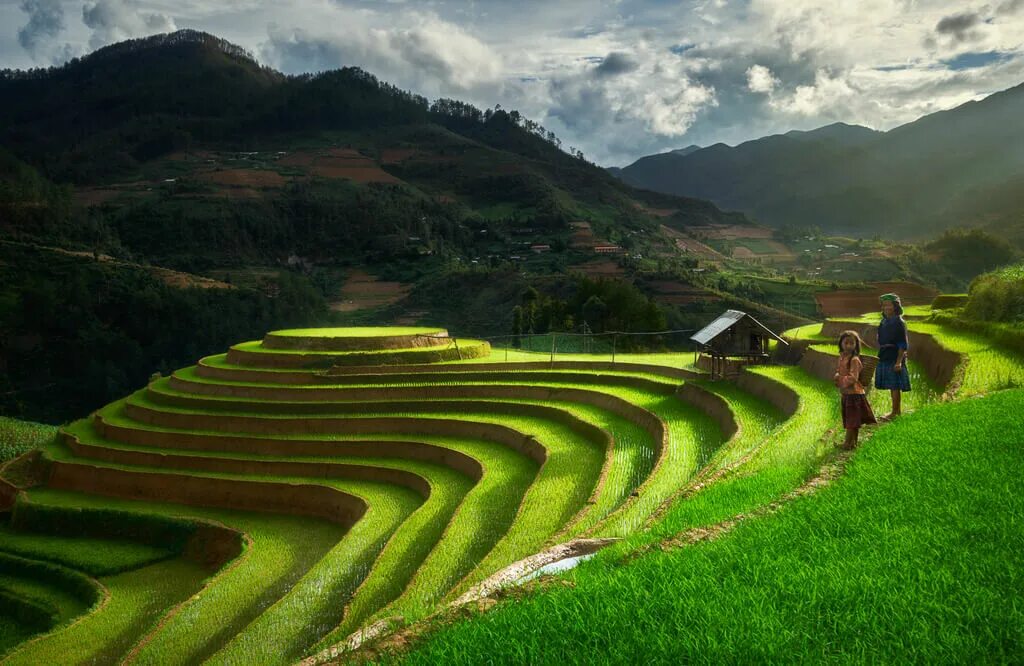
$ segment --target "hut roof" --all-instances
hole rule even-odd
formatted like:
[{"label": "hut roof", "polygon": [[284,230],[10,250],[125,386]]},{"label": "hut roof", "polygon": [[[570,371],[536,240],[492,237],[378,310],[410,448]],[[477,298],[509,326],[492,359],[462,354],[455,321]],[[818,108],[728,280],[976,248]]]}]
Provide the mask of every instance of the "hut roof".
[{"label": "hut roof", "polygon": [[702,329],[693,335],[690,339],[700,344],[707,344],[713,339],[733,325],[744,318],[748,318],[772,337],[783,344],[789,344],[778,335],[766,327],[749,314],[736,310],[728,310]]}]

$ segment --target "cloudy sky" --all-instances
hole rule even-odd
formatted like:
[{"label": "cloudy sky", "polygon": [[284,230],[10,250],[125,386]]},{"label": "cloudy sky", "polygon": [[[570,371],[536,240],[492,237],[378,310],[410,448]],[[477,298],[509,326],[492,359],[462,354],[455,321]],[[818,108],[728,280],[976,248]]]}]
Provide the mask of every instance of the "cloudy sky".
[{"label": "cloudy sky", "polygon": [[809,129],[840,120],[883,130],[1024,82],[1024,0],[524,0],[417,1],[403,0],[0,0],[0,67],[23,68],[56,64],[115,41],[183,28],[206,30],[249,49],[260,61],[289,74],[357,65],[388,81],[432,98],[443,96],[467,100],[484,109],[495,104],[520,110],[602,165],[625,165],[640,156],[693,144],[734,143],[791,129]]}]

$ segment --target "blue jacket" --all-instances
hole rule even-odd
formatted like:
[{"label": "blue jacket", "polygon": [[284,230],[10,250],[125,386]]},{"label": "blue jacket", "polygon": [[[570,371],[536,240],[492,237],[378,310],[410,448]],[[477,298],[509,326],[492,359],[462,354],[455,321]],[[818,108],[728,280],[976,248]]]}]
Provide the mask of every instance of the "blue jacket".
[{"label": "blue jacket", "polygon": [[908,350],[909,344],[906,323],[898,316],[884,317],[878,326],[879,362],[895,362],[899,349]]}]

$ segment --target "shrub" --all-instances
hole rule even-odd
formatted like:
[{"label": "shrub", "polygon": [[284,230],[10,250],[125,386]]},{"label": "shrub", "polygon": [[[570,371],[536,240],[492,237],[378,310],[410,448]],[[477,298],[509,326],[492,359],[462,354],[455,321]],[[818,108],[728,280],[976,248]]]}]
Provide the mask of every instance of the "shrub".
[{"label": "shrub", "polygon": [[963,307],[967,301],[968,297],[967,294],[940,294],[933,299],[931,306],[932,310],[944,310]]},{"label": "shrub", "polygon": [[969,318],[983,321],[1024,323],[1024,263],[1003,268],[977,277],[970,285],[969,294],[965,308],[965,315]]}]

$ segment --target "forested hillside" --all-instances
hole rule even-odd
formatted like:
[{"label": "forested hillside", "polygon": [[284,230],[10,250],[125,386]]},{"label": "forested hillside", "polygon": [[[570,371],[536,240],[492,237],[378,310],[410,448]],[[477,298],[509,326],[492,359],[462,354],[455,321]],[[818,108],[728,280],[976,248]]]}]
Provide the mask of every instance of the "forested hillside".
[{"label": "forested hillside", "polygon": [[756,220],[771,225],[817,225],[826,230],[850,235],[879,233],[886,236],[927,238],[955,225],[981,226],[1020,243],[1024,235],[1024,211],[1019,194],[1024,164],[1024,84],[951,109],[932,114],[884,133],[839,123],[808,132],[794,132],[757,139],[732,147],[720,143],[697,151],[667,153],[645,157],[614,173],[629,184],[662,192],[709,199],[720,206],[745,212]]},{"label": "forested hillside", "polygon": [[[561,314],[528,321],[525,331],[539,333],[581,325],[579,293],[613,293],[613,286],[587,287],[656,260],[661,269],[682,276],[698,262],[684,255],[665,231],[697,224],[743,224],[743,215],[724,213],[709,202],[636,191],[589,162],[576,149],[563,149],[556,135],[512,109],[479,109],[454,99],[433,100],[403,91],[356,67],[292,77],[262,66],[246,51],[212,35],[186,30],[112,45],[56,68],[0,72],[0,235],[4,277],[0,295],[0,360],[7,368],[2,389],[4,412],[55,421],[79,415],[144,382],[151,372],[171,369],[231,340],[258,336],[273,326],[428,317],[436,323],[492,335],[512,333],[513,310],[532,283],[546,279],[544,297]],[[394,309],[359,310],[338,290],[343,283],[368,272],[412,296]],[[678,310],[651,303],[635,288],[623,310],[605,318],[628,330],[680,319]],[[461,304],[432,292],[442,283],[473,298],[477,319],[455,322]],[[489,281],[504,281],[513,290],[504,297],[478,288]],[[637,319],[626,313],[647,307],[651,316]]]}]

